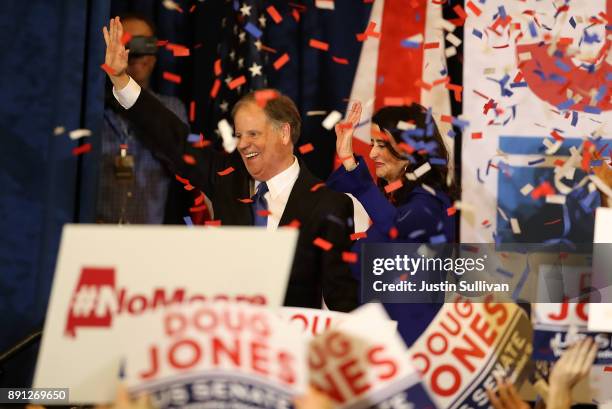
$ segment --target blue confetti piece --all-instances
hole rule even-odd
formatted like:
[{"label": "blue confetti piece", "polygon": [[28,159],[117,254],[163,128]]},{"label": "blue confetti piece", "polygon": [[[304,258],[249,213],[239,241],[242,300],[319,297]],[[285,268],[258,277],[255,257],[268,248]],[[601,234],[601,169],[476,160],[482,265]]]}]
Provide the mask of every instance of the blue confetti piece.
[{"label": "blue confetti piece", "polygon": [[593,35],[589,35],[589,34],[585,29],[584,34],[584,42],[588,44],[598,43],[601,42],[601,41],[598,35],[595,32]]},{"label": "blue confetti piece", "polygon": [[568,109],[575,104],[575,102],[572,98],[568,99],[562,103],[556,106],[560,110],[566,110]]},{"label": "blue confetti piece", "polygon": [[447,136],[451,138],[455,138],[456,134],[456,133],[452,128],[447,132]]},{"label": "blue confetti piece", "polygon": [[575,128],[578,122],[578,113],[575,111],[572,112],[572,116],[571,125]]},{"label": "blue confetti piece", "polygon": [[532,37],[533,38],[537,37],[537,35],[538,35],[536,26],[534,22],[530,22],[528,26],[529,28],[530,34]]},{"label": "blue confetti piece", "polygon": [[569,66],[559,59],[556,59],[555,61],[555,65],[563,71],[566,72],[570,72],[571,70],[571,68]]},{"label": "blue confetti piece", "polygon": [[426,233],[427,232],[423,229],[419,229],[421,230],[416,230],[412,232],[409,234],[409,238],[412,239],[417,237]]},{"label": "blue confetti piece", "polygon": [[453,125],[463,129],[468,126],[469,126],[469,121],[460,119],[455,117],[453,117],[452,122]]},{"label": "blue confetti piece", "polygon": [[527,82],[515,82],[509,85],[511,86],[509,87],[513,88],[524,87],[528,87],[528,86]]},{"label": "blue confetti piece", "polygon": [[612,81],[612,72],[608,73],[606,75],[606,81]]},{"label": "blue confetti piece", "polygon": [[441,70],[440,71],[440,75],[442,76],[446,76],[448,71],[447,72],[447,68],[445,67]]},{"label": "blue confetti piece", "polygon": [[421,44],[420,42],[416,42],[405,39],[401,41],[401,46],[405,48],[410,48],[415,49],[420,48]]},{"label": "blue confetti piece", "polygon": [[514,273],[511,272],[503,269],[501,268],[497,268],[496,271],[497,272],[509,278],[513,278],[514,277]]},{"label": "blue confetti piece", "polygon": [[595,101],[599,102],[607,92],[607,86],[605,85],[601,85],[599,88],[597,93],[595,97]]},{"label": "blue confetti piece", "polygon": [[187,141],[191,143],[195,143],[200,141],[200,135],[198,134],[189,134],[187,138]]},{"label": "blue confetti piece", "polygon": [[245,31],[247,31],[252,36],[257,39],[259,39],[262,35],[263,34],[261,30],[254,25],[253,23],[249,22],[244,26]]},{"label": "blue confetti piece", "polygon": [[447,160],[442,158],[437,158],[433,157],[429,159],[429,163],[432,165],[445,165],[447,164]]},{"label": "blue confetti piece", "polygon": [[432,123],[432,118],[433,112],[431,107],[430,107],[427,109],[425,123],[427,124]]},{"label": "blue confetti piece", "polygon": [[510,77],[507,73],[499,82],[502,88],[505,87],[510,79]]},{"label": "blue confetti piece", "polygon": [[594,114],[601,114],[601,112],[602,112],[600,108],[593,106],[588,105],[584,107],[584,112]]},{"label": "blue confetti piece", "polygon": [[188,226],[192,226],[194,225],[190,216],[186,216],[182,218],[184,219],[182,220],[184,220],[186,225]]},{"label": "blue confetti piece", "polygon": [[480,168],[477,168],[477,180],[482,184],[484,184],[484,182],[481,178],[480,173]]},{"label": "blue confetti piece", "polygon": [[554,73],[550,75],[549,79],[563,85],[564,84],[567,82],[567,78],[564,77],[560,75]]},{"label": "blue confetti piece", "polygon": [[238,11],[239,9],[239,2],[238,0],[234,0],[233,3],[233,7],[235,11]]},{"label": "blue confetti piece", "polygon": [[526,260],[526,266],[522,273],[520,278],[515,288],[511,297],[514,301],[516,301],[522,290],[528,277],[530,270],[529,261],[527,257]]},{"label": "blue confetti piece", "polygon": [[542,159],[532,160],[534,161],[529,161],[528,164],[530,166],[541,163],[545,162],[545,158],[540,158]]},{"label": "blue confetti piece", "polygon": [[415,15],[415,20],[416,22],[420,22],[421,20],[421,14],[418,12],[416,12]]},{"label": "blue confetti piece", "polygon": [[503,6],[499,6],[498,9],[500,16],[502,19],[506,19],[506,12],[504,7]]},{"label": "blue confetti piece", "polygon": [[592,160],[590,163],[591,166],[593,167],[597,167],[602,165],[603,161],[601,160]]},{"label": "blue confetti piece", "polygon": [[569,21],[570,25],[575,29],[576,27],[576,23],[573,17],[574,16],[572,16]]},{"label": "blue confetti piece", "polygon": [[441,235],[436,235],[431,237],[430,239],[430,243],[433,244],[437,244],[446,243],[447,241],[447,240],[444,234],[439,234]]},{"label": "blue confetti piece", "polygon": [[482,39],[483,35],[484,34],[480,31],[476,29],[473,29],[472,34],[480,39]]}]

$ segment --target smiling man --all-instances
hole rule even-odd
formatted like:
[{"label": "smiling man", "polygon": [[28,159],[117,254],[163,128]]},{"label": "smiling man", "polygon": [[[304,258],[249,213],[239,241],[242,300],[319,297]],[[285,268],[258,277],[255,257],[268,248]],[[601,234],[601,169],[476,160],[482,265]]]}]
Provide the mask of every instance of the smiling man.
[{"label": "smiling man", "polygon": [[[113,93],[124,109],[123,115],[143,130],[143,142],[177,174],[189,180],[190,184],[202,190],[212,201],[216,217],[225,225],[248,225],[265,226],[269,231],[285,225],[299,226],[300,232],[284,305],[314,308],[321,308],[323,298],[329,308],[340,311],[350,311],[358,305],[357,282],[353,279],[347,264],[342,259],[342,253],[350,249],[351,243],[353,204],[345,194],[335,192],[322,185],[292,153],[300,134],[301,120],[298,110],[291,99],[273,90],[263,90],[266,95],[275,94],[263,103],[255,92],[246,95],[236,104],[232,112],[238,141],[237,149],[229,156],[209,148],[197,149],[187,143],[188,127],[148,92],[127,75],[127,52],[121,42],[123,31],[119,18],[110,21],[110,30],[103,29],[107,48],[105,60],[108,75],[114,85]],[[195,164],[186,163],[183,158],[186,153],[195,159]]]}]

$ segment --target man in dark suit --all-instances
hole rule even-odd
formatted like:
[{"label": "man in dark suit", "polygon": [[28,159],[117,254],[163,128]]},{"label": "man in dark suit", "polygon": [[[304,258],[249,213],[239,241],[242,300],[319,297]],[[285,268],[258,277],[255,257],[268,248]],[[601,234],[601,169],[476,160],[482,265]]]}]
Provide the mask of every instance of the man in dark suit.
[{"label": "man in dark suit", "polygon": [[334,192],[323,186],[293,154],[294,145],[299,137],[301,121],[297,108],[288,97],[275,93],[272,98],[262,101],[258,95],[270,95],[270,89],[263,94],[250,93],[237,103],[233,111],[237,149],[229,156],[208,148],[195,148],[187,142],[188,128],[170,111],[126,74],[127,52],[121,42],[122,28],[119,18],[110,21],[110,30],[104,27],[104,35],[107,46],[105,68],[114,86],[113,93],[125,110],[124,115],[147,135],[143,142],[176,173],[204,192],[212,200],[215,217],[225,225],[261,225],[272,231],[283,224],[299,226],[300,231],[293,265],[286,294],[285,305],[315,308],[319,308],[323,298],[330,309],[348,312],[358,305],[357,285],[342,257],[342,252],[350,250],[351,219],[353,212],[352,202],[346,195]]}]

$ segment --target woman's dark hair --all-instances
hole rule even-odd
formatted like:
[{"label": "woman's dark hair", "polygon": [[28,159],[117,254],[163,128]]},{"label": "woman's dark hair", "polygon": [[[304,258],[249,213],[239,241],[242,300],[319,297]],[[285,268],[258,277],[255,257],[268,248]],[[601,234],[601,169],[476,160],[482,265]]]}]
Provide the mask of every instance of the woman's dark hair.
[{"label": "woman's dark hair", "polygon": [[[410,145],[414,150],[410,152],[399,152],[386,140],[385,145],[391,154],[398,159],[409,161],[405,172],[413,172],[426,162],[430,162],[431,169],[414,182],[403,177],[403,185],[401,189],[397,189],[387,196],[391,202],[396,205],[402,203],[413,188],[423,183],[439,191],[445,192],[452,200],[456,199],[458,193],[454,179],[449,186],[447,180],[449,169],[448,164],[450,160],[448,152],[439,130],[432,116],[423,106],[414,103],[409,106],[390,106],[381,108],[372,116],[372,124],[378,125],[382,131],[389,133],[400,147]],[[403,131],[397,128],[400,121],[406,122],[415,126],[413,130]],[[444,159],[445,164],[431,164],[430,158]],[[379,177],[378,184],[383,191],[387,181]]]}]

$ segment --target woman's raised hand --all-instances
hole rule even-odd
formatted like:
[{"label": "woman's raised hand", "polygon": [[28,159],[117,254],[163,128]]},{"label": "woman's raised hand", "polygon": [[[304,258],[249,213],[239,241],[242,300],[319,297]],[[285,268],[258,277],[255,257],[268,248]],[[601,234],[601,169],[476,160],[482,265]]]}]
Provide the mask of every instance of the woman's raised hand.
[{"label": "woman's raised hand", "polygon": [[352,141],[354,130],[358,124],[361,116],[362,108],[362,104],[358,101],[353,103],[350,111],[345,121],[342,121],[335,125],[335,130],[337,139],[336,142],[336,151],[340,159],[347,169],[354,168],[355,163],[353,155]]}]

